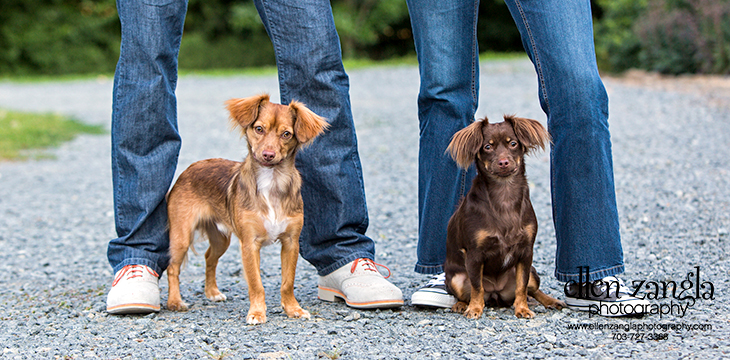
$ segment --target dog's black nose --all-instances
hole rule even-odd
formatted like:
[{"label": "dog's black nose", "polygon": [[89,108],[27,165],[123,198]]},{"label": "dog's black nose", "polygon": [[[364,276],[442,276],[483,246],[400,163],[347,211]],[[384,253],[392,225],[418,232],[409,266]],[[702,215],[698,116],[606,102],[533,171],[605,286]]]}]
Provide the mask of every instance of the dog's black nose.
[{"label": "dog's black nose", "polygon": [[263,150],[262,156],[265,161],[269,161],[273,160],[275,156],[275,152],[269,150],[265,150],[264,152]]}]

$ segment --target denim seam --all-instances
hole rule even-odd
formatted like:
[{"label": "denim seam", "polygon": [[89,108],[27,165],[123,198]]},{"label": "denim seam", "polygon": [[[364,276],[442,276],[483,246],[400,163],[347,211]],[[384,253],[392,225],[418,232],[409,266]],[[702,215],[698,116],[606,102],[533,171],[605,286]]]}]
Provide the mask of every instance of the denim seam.
[{"label": "denim seam", "polygon": [[460,200],[465,197],[466,180],[467,174],[467,170],[461,170],[461,177],[459,193],[459,198]]},{"label": "denim seam", "polygon": [[527,34],[526,34],[529,40],[532,53],[535,67],[538,74],[538,79],[540,83],[540,90],[544,99],[546,108],[548,115],[550,112],[550,104],[546,90],[544,74],[542,68],[540,58],[537,51],[537,47],[529,24],[522,5],[520,0],[515,0],[515,4],[519,10],[520,16],[525,27]]},{"label": "denim seam", "polygon": [[478,101],[478,96],[476,88],[476,83],[479,79],[476,79],[476,67],[479,66],[477,59],[478,59],[478,52],[477,48],[478,44],[477,39],[477,30],[478,14],[479,0],[474,0],[474,12],[473,25],[472,48],[473,52],[472,57],[472,74],[471,78],[472,84],[471,83],[472,96],[473,104],[472,112],[476,112],[476,108]]},{"label": "denim seam", "polygon": [[[262,0],[261,3],[266,16],[266,28],[269,30],[272,44],[275,49],[275,54],[281,54],[282,52],[279,39],[280,37],[276,30],[277,27],[271,25],[271,19],[268,1]],[[281,103],[284,104],[288,99],[289,101],[288,89],[285,84],[286,73],[285,68],[281,63],[281,61],[278,56],[276,56],[277,70],[278,74]]]},{"label": "denim seam", "polygon": [[[117,223],[120,224],[126,223],[124,219],[125,218],[123,213],[119,207],[119,201],[118,196],[122,193],[121,184],[124,183],[123,172],[118,169],[120,169],[118,152],[120,152],[118,148],[114,148],[115,141],[112,141],[112,151],[118,154],[116,156],[112,156],[113,165],[116,167],[118,180],[114,185],[113,197],[114,199],[114,207]],[[118,83],[118,87],[115,92],[115,97],[114,101],[115,107],[119,107],[121,87]],[[127,66],[118,66],[119,70],[118,78],[120,83],[124,76],[123,72],[126,67]],[[119,115],[117,115],[115,123],[111,127],[119,126]],[[118,108],[114,108],[112,113],[119,114],[120,112]],[[123,43],[120,46],[120,54],[122,53]],[[120,55],[120,62],[124,61]]]},{"label": "denim seam", "polygon": [[[468,120],[469,124],[474,123],[474,118],[473,114],[476,113],[476,109],[478,105],[478,95],[476,87],[477,79],[476,80],[477,72],[477,66],[479,66],[478,57],[478,52],[477,48],[478,44],[477,39],[477,28],[478,16],[479,0],[474,0],[474,9],[472,45],[473,54],[472,55],[471,83],[472,101],[472,118]],[[467,177],[468,169],[461,169],[461,178],[459,192],[459,198],[462,199],[465,195]]]},{"label": "denim seam", "polygon": [[367,213],[368,212],[367,208],[367,204],[365,194],[364,181],[360,162],[358,161],[356,151],[351,156],[351,160],[356,171],[358,176],[357,176],[360,187],[363,190],[359,193],[363,194],[361,201],[363,205],[363,210],[366,215],[358,226],[358,231],[364,234],[367,229],[368,218]]}]

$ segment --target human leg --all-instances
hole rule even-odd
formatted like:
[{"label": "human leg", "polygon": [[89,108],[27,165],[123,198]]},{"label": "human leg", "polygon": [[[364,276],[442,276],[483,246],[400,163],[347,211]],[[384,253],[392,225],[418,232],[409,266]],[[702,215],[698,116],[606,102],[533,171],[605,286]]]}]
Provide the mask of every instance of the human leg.
[{"label": "human leg", "polygon": [[[352,268],[348,276],[357,274],[361,267],[349,265],[366,264],[361,258],[374,259],[374,241],[365,235],[368,224],[368,218],[363,181],[349,94],[349,79],[343,68],[339,38],[335,28],[330,3],[324,0],[293,1],[281,0],[256,0],[256,6],[274,46],[276,56],[282,104],[297,100],[304,103],[315,113],[328,119],[330,127],[310,145],[297,154],[297,166],[303,177],[302,194],[304,205],[304,224],[300,238],[300,252],[303,258],[314,265],[320,275],[320,290],[324,281],[328,287],[344,290],[343,279],[330,281],[329,275],[337,273],[339,278],[339,270]],[[366,269],[363,273],[374,276],[367,281],[362,279],[357,283],[367,283],[368,294],[396,305],[402,304],[402,293],[391,284]],[[352,294],[351,301],[358,302],[354,298],[360,296]],[[361,302],[371,302],[369,298]]]},{"label": "human leg", "polygon": [[257,1],[256,5],[273,43],[276,55],[282,104],[295,99],[304,103],[317,114],[326,118],[330,124],[328,130],[310,145],[297,154],[297,166],[303,177],[302,195],[305,207],[304,226],[301,237],[301,255],[315,266],[321,275],[325,275],[355,259],[363,257],[373,258],[374,244],[365,234],[368,224],[368,216],[356,137],[349,100],[349,80],[342,65],[338,36],[334,27],[329,1],[314,1],[298,2],[297,7],[286,1]]},{"label": "human leg", "polygon": [[[118,276],[126,266],[147,266],[157,278],[167,267],[169,241],[166,228],[167,224],[165,195],[174,176],[180,145],[177,122],[175,90],[177,79],[177,59],[187,4],[186,0],[158,2],[152,1],[118,1],[117,6],[122,28],[122,44],[114,82],[112,121],[112,169],[116,227],[118,238],[111,240],[108,247],[108,260]],[[124,304],[126,295],[120,293],[129,279],[136,279],[135,271],[125,271],[131,275],[116,281],[108,299],[108,304],[112,309]],[[157,289],[157,307],[159,310],[159,289]],[[147,292],[152,291],[153,286],[149,284]],[[134,285],[128,290],[133,292]]]},{"label": "human leg", "polygon": [[551,158],[551,186],[554,222],[557,241],[556,266],[555,276],[561,281],[578,280],[579,266],[590,266],[591,279],[598,279],[623,272],[623,260],[614,187],[611,147],[608,119],[608,98],[596,65],[590,5],[588,0],[554,1],[512,0],[507,3],[521,33],[524,46],[538,73],[540,103],[548,118],[548,128],[552,137]]},{"label": "human leg", "polygon": [[[616,275],[624,271],[623,257],[616,202],[608,114],[608,98],[596,65],[590,4],[589,0],[509,0],[507,4],[520,31],[524,46],[538,73],[540,103],[548,118],[548,128],[552,137],[551,158],[551,187],[553,214],[557,243],[555,277],[567,283],[565,287],[566,302],[572,308],[607,316],[635,315],[642,312],[634,309],[645,309],[649,302],[631,296],[629,290]],[[618,305],[630,305],[631,312],[609,313],[600,308],[603,302]]]},{"label": "human leg", "polygon": [[426,1],[408,0],[408,5],[418,59],[421,83],[418,100],[420,135],[419,158],[419,236],[415,271],[424,274],[437,274],[442,272],[445,258],[447,224],[461,197],[465,196],[474,174],[473,168],[467,172],[460,169],[445,152],[453,134],[465,127],[473,121],[478,102],[479,76],[478,46],[476,40],[476,29],[479,1]]}]

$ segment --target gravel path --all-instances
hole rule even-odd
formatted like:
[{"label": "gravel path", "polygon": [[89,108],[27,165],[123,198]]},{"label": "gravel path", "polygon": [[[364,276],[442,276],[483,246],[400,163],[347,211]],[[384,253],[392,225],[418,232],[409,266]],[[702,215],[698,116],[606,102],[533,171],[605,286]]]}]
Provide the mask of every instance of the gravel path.
[{"label": "gravel path", "polygon": [[[642,84],[618,79],[605,79],[610,96],[615,172],[627,273],[623,276],[628,282],[646,280],[641,294],[654,294],[654,286],[673,281],[691,290],[651,301],[673,313],[637,319],[604,319],[568,310],[547,311],[537,304],[531,306],[538,316],[530,320],[516,319],[511,309],[487,309],[481,319],[474,321],[446,310],[424,310],[407,305],[396,311],[357,311],[342,305],[316,300],[317,272],[303,260],[299,263],[295,295],[314,317],[308,321],[288,320],[278,304],[279,269],[278,250],[275,246],[263,250],[262,271],[269,311],[267,324],[248,327],[244,319],[249,305],[236,243],[222,258],[218,278],[227,303],[210,303],[203,295],[204,257],[194,255],[181,277],[181,292],[193,309],[185,313],[162,312],[146,316],[111,316],[105,313],[105,298],[113,276],[106,259],[106,242],[114,236],[112,204],[109,136],[82,136],[51,152],[53,159],[0,164],[0,359],[151,359],[311,359],[315,358],[374,359],[542,358],[579,357],[598,359],[623,357],[652,358],[658,353],[668,358],[730,358],[730,251],[730,167],[727,144],[730,138],[730,99],[708,91],[683,91],[684,87]],[[359,69],[351,72],[352,96],[371,218],[370,234],[377,242],[377,261],[391,267],[393,281],[408,297],[428,279],[414,273],[417,214],[417,108],[418,74],[415,66]],[[179,121],[183,139],[179,170],[197,160],[212,157],[241,158],[245,147],[236,134],[229,133],[222,101],[267,91],[278,98],[276,76],[185,77],[178,84]],[[69,114],[86,122],[110,126],[111,79],[27,84],[0,82],[0,108]],[[499,119],[504,112],[546,120],[538,106],[535,76],[527,59],[483,63],[480,117]],[[562,285],[553,279],[555,245],[549,197],[548,152],[527,159],[533,202],[540,224],[533,263],[543,278],[543,291],[562,298]],[[704,286],[694,303],[683,297],[695,295],[697,266]],[[167,279],[161,278],[163,303],[167,295]],[[678,306],[693,305],[678,315]]]}]

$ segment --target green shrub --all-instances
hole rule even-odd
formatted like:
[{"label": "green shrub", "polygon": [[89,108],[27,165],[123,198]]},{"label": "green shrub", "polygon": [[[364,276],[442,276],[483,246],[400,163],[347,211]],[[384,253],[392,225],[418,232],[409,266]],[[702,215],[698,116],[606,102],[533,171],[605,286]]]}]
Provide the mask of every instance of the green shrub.
[{"label": "green shrub", "polygon": [[642,45],[642,53],[640,59],[647,69],[672,74],[687,73],[727,73],[730,69],[728,62],[728,42],[730,35],[728,24],[730,20],[730,2],[721,0],[652,0],[643,18],[646,21],[639,21],[635,26],[635,31]]},{"label": "green shrub", "polygon": [[600,20],[595,22],[594,26],[597,60],[601,69],[611,71],[622,71],[627,69],[640,67],[638,59],[641,45],[633,30],[633,24],[646,9],[646,0],[597,0],[596,3],[602,11],[602,16]]},{"label": "green shrub", "polygon": [[[0,0],[0,77],[43,74],[55,75],[64,74],[113,73],[119,55],[120,29],[115,0]],[[274,65],[273,48],[251,0],[189,0],[178,66],[184,70]],[[364,58],[381,60],[412,55],[414,48],[409,17],[405,0],[332,0],[333,11],[345,58]],[[522,51],[519,35],[503,0],[481,0],[478,33],[480,51]]]},{"label": "green shrub", "polygon": [[113,70],[118,57],[119,41],[119,28],[114,0],[91,1],[87,0],[40,0],[34,1],[12,0],[3,0],[0,6],[0,74],[67,74],[84,72],[89,73],[107,73]]},{"label": "green shrub", "polygon": [[219,36],[213,39],[208,39],[201,33],[191,33],[184,36],[181,46],[179,58],[179,68],[184,70],[203,69],[225,69],[266,66],[275,64],[273,47],[267,37],[251,37],[247,38],[233,35],[227,35]]},{"label": "green shrub", "polygon": [[670,74],[689,73],[730,73],[730,0],[599,0],[598,4],[602,7],[604,13],[602,18],[596,22],[596,52],[602,69],[612,71],[623,71],[633,67]]}]

